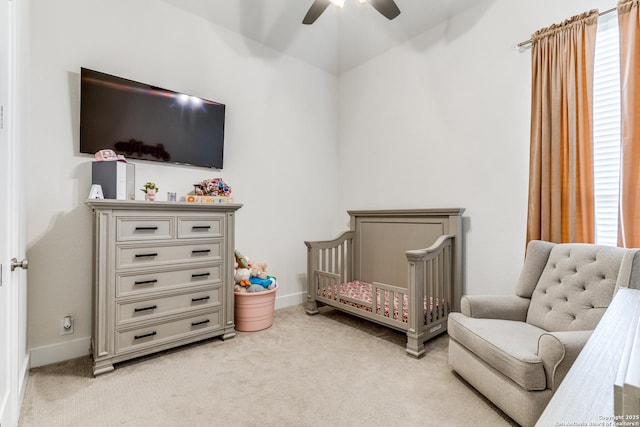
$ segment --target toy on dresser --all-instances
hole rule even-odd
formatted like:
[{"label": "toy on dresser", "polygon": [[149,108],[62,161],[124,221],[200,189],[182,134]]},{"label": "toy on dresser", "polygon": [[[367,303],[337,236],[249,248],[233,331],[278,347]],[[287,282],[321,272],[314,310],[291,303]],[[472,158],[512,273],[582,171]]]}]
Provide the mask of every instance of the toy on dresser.
[{"label": "toy on dresser", "polygon": [[275,288],[277,283],[276,278],[266,274],[267,264],[263,262],[259,263],[252,263],[248,257],[243,255],[237,250],[235,252],[234,288],[235,292],[261,292]]}]

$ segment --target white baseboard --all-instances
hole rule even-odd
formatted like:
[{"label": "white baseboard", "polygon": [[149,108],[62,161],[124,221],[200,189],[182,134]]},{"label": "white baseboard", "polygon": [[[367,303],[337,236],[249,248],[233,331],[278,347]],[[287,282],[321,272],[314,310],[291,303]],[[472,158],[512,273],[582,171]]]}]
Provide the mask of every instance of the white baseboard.
[{"label": "white baseboard", "polygon": [[301,304],[306,301],[306,292],[300,292],[300,293],[281,296],[276,296],[275,307],[276,311],[278,309]]},{"label": "white baseboard", "polygon": [[[33,368],[47,365],[85,356],[90,354],[91,337],[87,337],[65,342],[31,349],[30,356],[30,367]],[[306,301],[306,292],[300,292],[300,293],[281,296],[276,296],[275,309],[278,309],[301,304]]]},{"label": "white baseboard", "polygon": [[21,367],[19,372],[18,395],[18,413],[22,412],[21,411],[22,404],[25,394],[29,379],[29,370],[31,365],[30,354],[28,353],[24,359]]},{"label": "white baseboard", "polygon": [[90,355],[91,337],[85,337],[66,342],[39,347],[31,349],[30,353],[31,368],[42,366],[63,361]]}]

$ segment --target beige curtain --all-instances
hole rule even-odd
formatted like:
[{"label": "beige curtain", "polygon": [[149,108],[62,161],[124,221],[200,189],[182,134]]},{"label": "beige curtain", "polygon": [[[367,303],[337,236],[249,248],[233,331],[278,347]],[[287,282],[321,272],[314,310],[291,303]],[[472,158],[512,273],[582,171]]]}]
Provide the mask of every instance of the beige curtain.
[{"label": "beige curtain", "polygon": [[640,206],[640,121],[638,117],[640,113],[640,33],[638,29],[640,22],[639,0],[631,1],[618,2],[618,15],[620,36],[621,76],[621,164],[620,187],[619,228],[618,245],[624,247],[640,247],[640,216],[635,212]]},{"label": "beige curtain", "polygon": [[532,107],[527,241],[538,239],[556,242],[594,242],[594,211],[592,137],[592,93],[594,60],[598,13],[594,10],[570,19],[561,24],[537,31],[532,37]]}]

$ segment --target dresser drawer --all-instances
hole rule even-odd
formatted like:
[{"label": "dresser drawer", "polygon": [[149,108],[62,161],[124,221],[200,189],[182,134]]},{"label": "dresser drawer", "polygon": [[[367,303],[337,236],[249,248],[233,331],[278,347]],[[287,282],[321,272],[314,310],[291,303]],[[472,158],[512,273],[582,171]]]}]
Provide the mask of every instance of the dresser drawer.
[{"label": "dresser drawer", "polygon": [[116,245],[116,269],[136,267],[143,267],[185,263],[201,262],[220,261],[223,251],[223,241],[216,241],[204,243],[194,243],[178,245],[133,246],[127,245]]},{"label": "dresser drawer", "polygon": [[191,238],[219,238],[224,236],[224,216],[218,217],[205,217],[201,218],[187,217],[178,217],[178,239]]},{"label": "dresser drawer", "polygon": [[116,319],[118,325],[128,321],[141,320],[148,320],[158,316],[190,310],[216,307],[221,305],[220,287],[219,284],[216,288],[197,291],[193,292],[167,296],[144,300],[139,300],[132,302],[116,302]]},{"label": "dresser drawer", "polygon": [[204,334],[208,332],[212,332],[222,328],[222,312],[220,307],[207,312],[202,312],[185,318],[157,323],[132,329],[117,330],[115,340],[115,350],[116,354],[128,351],[132,351],[147,347],[153,347],[172,340],[186,338],[192,335]]},{"label": "dresser drawer", "polygon": [[222,283],[222,270],[223,266],[220,264],[201,267],[191,267],[187,269],[172,271],[159,271],[140,273],[122,273],[116,275],[116,297],[139,295],[161,291],[201,285]]},{"label": "dresser drawer", "polygon": [[175,217],[116,217],[116,241],[139,241],[158,240],[175,239]]}]

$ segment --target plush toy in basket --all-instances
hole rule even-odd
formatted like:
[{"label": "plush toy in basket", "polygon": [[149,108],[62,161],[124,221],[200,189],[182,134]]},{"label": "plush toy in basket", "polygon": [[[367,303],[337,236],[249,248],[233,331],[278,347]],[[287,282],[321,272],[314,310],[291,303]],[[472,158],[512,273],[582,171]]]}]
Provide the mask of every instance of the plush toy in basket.
[{"label": "plush toy in basket", "polygon": [[248,257],[243,255],[237,249],[235,252],[235,263],[234,278],[235,284],[234,288],[235,292],[262,292],[276,288],[277,282],[275,277],[267,275],[266,270],[267,264],[263,262],[259,263],[252,263]]}]

